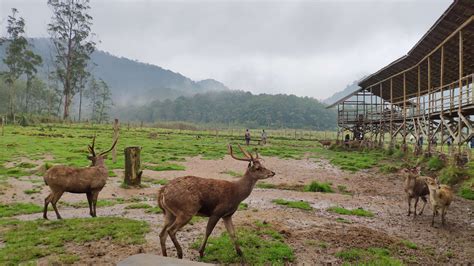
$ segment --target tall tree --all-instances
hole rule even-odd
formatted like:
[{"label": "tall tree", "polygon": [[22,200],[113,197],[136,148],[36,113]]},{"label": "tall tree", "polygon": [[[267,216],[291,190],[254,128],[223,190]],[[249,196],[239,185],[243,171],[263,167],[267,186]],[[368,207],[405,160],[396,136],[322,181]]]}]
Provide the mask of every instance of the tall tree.
[{"label": "tall tree", "polygon": [[56,64],[56,68],[55,73],[63,86],[64,111],[63,116],[65,120],[69,118],[69,111],[72,99],[79,89],[84,81],[84,75],[88,75],[87,66],[90,56],[95,49],[95,42],[91,40],[92,32],[91,34],[92,17],[87,13],[90,9],[89,0],[48,0],[48,4],[53,12],[52,22],[48,24],[48,30],[50,34],[55,48],[56,56],[55,60]]},{"label": "tall tree", "polygon": [[109,119],[109,115],[108,113],[112,105],[113,105],[111,97],[111,92],[109,87],[106,82],[101,79],[98,81],[94,78],[92,78],[89,84],[88,90],[86,92],[86,97],[90,100],[91,118],[94,122],[101,123]]},{"label": "tall tree", "polygon": [[25,22],[22,17],[16,17],[18,10],[12,7],[12,15],[8,15],[7,26],[7,36],[0,39],[0,44],[8,43],[8,47],[6,49],[6,55],[3,61],[8,70],[1,73],[4,78],[4,80],[8,87],[9,91],[8,95],[9,99],[9,115],[13,120],[15,111],[15,88],[14,84],[24,72],[24,55],[28,44],[27,40],[24,36],[24,30]]},{"label": "tall tree", "polygon": [[31,50],[28,49],[25,51],[23,65],[24,67],[24,71],[26,75],[26,80],[25,101],[25,105],[24,109],[25,113],[28,113],[28,109],[30,97],[32,82],[37,72],[37,66],[39,66],[42,62],[42,58]]}]

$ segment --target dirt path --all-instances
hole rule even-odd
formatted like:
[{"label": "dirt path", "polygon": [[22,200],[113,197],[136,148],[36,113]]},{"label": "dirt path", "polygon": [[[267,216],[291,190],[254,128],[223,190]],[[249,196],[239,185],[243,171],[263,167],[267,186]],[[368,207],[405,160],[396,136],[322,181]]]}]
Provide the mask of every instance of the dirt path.
[{"label": "dirt path", "polygon": [[[415,219],[406,216],[407,206],[402,186],[402,178],[395,175],[386,176],[379,174],[374,170],[350,173],[339,170],[324,160],[285,160],[274,158],[265,158],[264,163],[266,167],[275,171],[278,175],[264,182],[277,185],[301,186],[314,180],[322,182],[331,182],[336,191],[338,187],[344,186],[348,193],[319,193],[274,189],[262,189],[256,188],[245,202],[249,205],[248,210],[238,212],[233,216],[237,227],[259,220],[268,222],[286,236],[286,242],[294,249],[297,263],[341,263],[342,261],[333,256],[335,252],[352,247],[366,248],[373,247],[402,246],[401,240],[409,240],[417,244],[418,248],[411,250],[401,247],[399,257],[411,258],[411,263],[434,264],[432,263],[468,264],[474,257],[474,204],[470,201],[457,197],[449,209],[446,228],[434,228],[430,226],[431,218],[431,208],[427,206],[424,214]],[[133,254],[143,252],[160,254],[158,235],[163,218],[159,215],[148,214],[142,209],[129,210],[124,208],[129,204],[118,204],[110,207],[103,207],[97,210],[99,216],[119,216],[150,222],[152,230],[146,237],[147,241],[145,245],[128,247],[110,246],[106,242],[94,243],[87,247],[68,246],[82,257],[81,263],[112,263]],[[203,160],[199,158],[190,158],[185,162],[179,163],[187,167],[185,171],[157,172],[146,170],[144,176],[153,179],[171,179],[179,176],[190,175],[231,180],[237,179],[227,174],[230,170],[241,174],[246,167],[245,163],[236,161],[227,156],[221,160]],[[32,176],[8,180],[12,187],[4,195],[0,195],[0,202],[33,202],[40,205],[48,193],[48,187],[42,187],[40,193],[27,195],[22,191],[38,186],[40,177]],[[150,184],[150,187],[142,189],[120,189],[122,171],[115,171],[119,176],[110,179],[98,198],[106,199],[139,197],[154,207],[158,185]],[[187,225],[178,235],[179,241],[183,244],[185,257],[194,260],[198,259],[198,252],[188,247],[204,233],[206,220],[201,220],[191,225]],[[361,207],[374,213],[375,217],[344,216],[326,211],[329,206],[342,206],[350,209]],[[304,200],[311,204],[314,210],[306,211],[276,205],[271,201],[278,198],[293,200]],[[89,216],[86,208],[77,209],[63,206],[59,210],[64,218]],[[85,201],[85,195],[65,194],[61,200],[67,202]],[[15,218],[27,220],[41,218],[42,214],[20,215]],[[224,230],[224,225],[220,222],[212,235],[217,235]],[[176,255],[172,244],[169,240],[167,244],[172,256]],[[351,223],[340,223],[335,218],[344,218]]]}]

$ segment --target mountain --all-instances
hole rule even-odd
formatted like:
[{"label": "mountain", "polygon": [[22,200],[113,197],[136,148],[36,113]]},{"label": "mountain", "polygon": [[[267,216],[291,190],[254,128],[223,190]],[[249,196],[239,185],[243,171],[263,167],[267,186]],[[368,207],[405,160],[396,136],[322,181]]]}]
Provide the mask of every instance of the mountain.
[{"label": "mountain", "polygon": [[331,96],[326,99],[325,98],[322,102],[326,104],[330,105],[342,98],[346,96],[360,88],[358,85],[359,80],[356,80],[349,84],[341,91],[339,91],[335,93]]},{"label": "mountain", "polygon": [[[230,90],[225,85],[218,81],[212,79],[208,79],[200,81],[195,81],[181,74],[160,67],[155,65],[144,63],[122,57],[118,57],[103,51],[97,50],[91,56],[91,72],[97,78],[102,78],[111,88],[113,100],[116,105],[128,104],[133,103],[138,105],[150,102],[159,99],[174,99],[180,96],[191,96],[197,93],[212,91]],[[34,52],[42,56],[43,60],[43,64],[38,74],[44,79],[53,68],[53,60],[54,56],[50,39],[46,38],[32,38],[28,40],[32,44]],[[5,47],[0,47],[0,58],[4,58],[5,54]],[[5,68],[0,63],[0,69]]]},{"label": "mountain", "polygon": [[197,94],[191,97],[179,97],[174,100],[155,101],[143,106],[133,106],[116,109],[114,113],[121,121],[142,121],[146,122],[165,121],[183,121],[201,124],[211,124],[230,125],[254,128],[280,128],[284,127],[295,128],[304,128],[322,130],[335,128],[336,112],[332,109],[325,109],[326,105],[313,98],[279,94],[275,95],[263,94],[255,95],[249,92],[237,91],[214,91],[210,92]]}]

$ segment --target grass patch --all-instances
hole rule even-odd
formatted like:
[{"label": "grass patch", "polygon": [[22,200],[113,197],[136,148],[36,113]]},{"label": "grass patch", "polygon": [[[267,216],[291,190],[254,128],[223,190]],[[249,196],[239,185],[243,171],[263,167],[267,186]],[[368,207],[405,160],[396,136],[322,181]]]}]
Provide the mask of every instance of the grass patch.
[{"label": "grass patch", "polygon": [[382,265],[395,266],[404,265],[401,261],[395,258],[391,257],[390,250],[383,248],[373,248],[363,249],[353,248],[342,251],[336,253],[335,256],[341,259],[346,262],[353,262],[357,265]]},{"label": "grass patch", "polygon": [[294,208],[306,210],[311,210],[312,208],[308,202],[302,201],[289,201],[282,199],[274,199],[276,200],[272,200],[272,202],[278,205],[281,205],[286,206],[290,208]]},{"label": "grass patch", "polygon": [[6,220],[0,220],[0,224],[2,228],[2,239],[5,243],[5,247],[0,250],[0,264],[17,264],[25,262],[31,262],[39,258],[51,255],[58,255],[60,261],[67,263],[78,259],[75,255],[67,252],[65,248],[65,243],[73,243],[81,245],[86,242],[97,241],[106,237],[110,237],[112,242],[123,245],[140,244],[145,243],[145,235],[149,230],[149,226],[146,222],[116,217],[98,217],[93,219],[87,218],[77,218],[53,221],[39,220],[30,221]]},{"label": "grass patch", "polygon": [[315,192],[332,193],[333,191],[333,190],[330,183],[326,182],[322,183],[320,183],[316,181],[312,181],[309,185],[305,186],[304,191],[309,192]]},{"label": "grass patch", "polygon": [[400,169],[401,168],[397,166],[392,164],[384,164],[379,167],[380,172],[381,172],[386,174],[398,172]]},{"label": "grass patch", "polygon": [[220,173],[231,175],[229,176],[236,177],[241,177],[245,174],[238,172],[233,171],[231,170],[227,170],[229,171],[224,171]]},{"label": "grass patch", "polygon": [[458,195],[466,199],[473,200],[474,200],[474,177],[471,177],[471,178],[463,183],[459,190]]},{"label": "grass patch", "polygon": [[238,209],[239,210],[247,210],[248,208],[248,204],[246,203],[240,203]]},{"label": "grass patch", "polygon": [[11,204],[0,204],[0,218],[5,217],[9,217],[18,215],[25,214],[39,213],[43,211],[43,207],[40,206],[35,204],[29,203],[13,203]]},{"label": "grass patch", "polygon": [[149,170],[158,171],[181,171],[185,170],[185,167],[181,165],[169,163],[161,163],[163,164],[155,165],[145,165],[144,168]]},{"label": "grass patch", "polygon": [[133,203],[135,204],[131,204],[125,207],[125,209],[148,209],[152,208],[152,206],[146,203]]},{"label": "grass patch", "polygon": [[151,208],[147,208],[145,211],[145,213],[158,214],[162,213],[163,211],[162,212],[161,208],[157,207],[153,207]]},{"label": "grass patch", "polygon": [[277,186],[273,184],[262,182],[258,182],[256,185],[257,188],[268,189],[275,189]]},{"label": "grass patch", "polygon": [[169,180],[165,179],[158,179],[146,178],[142,178],[142,181],[145,182],[157,185],[165,185],[169,183]]},{"label": "grass patch", "polygon": [[367,210],[362,209],[364,208],[351,209],[347,209],[342,207],[336,206],[334,206],[327,209],[330,213],[331,212],[344,215],[352,215],[366,217],[373,217],[374,215],[373,213]]},{"label": "grass patch", "polygon": [[[100,198],[97,202],[96,207],[104,207],[115,206],[113,205],[124,203],[123,200],[124,199],[106,200],[100,200]],[[88,208],[89,206],[88,202],[86,201],[72,202],[68,202],[60,201],[59,203],[60,205],[75,208]]]},{"label": "grass patch", "polygon": [[[244,256],[245,263],[251,265],[267,265],[283,264],[294,261],[295,257],[292,250],[283,240],[283,236],[276,231],[270,228],[262,230],[257,230],[247,227],[237,229],[237,237]],[[205,262],[224,264],[234,264],[241,263],[241,258],[237,255],[231,240],[227,233],[226,231],[218,237],[210,237],[205,250],[205,255],[201,260]],[[192,244],[193,248],[198,249],[201,243],[201,239]]]},{"label": "grass patch", "polygon": [[36,167],[36,165],[31,163],[25,162],[23,162],[17,165],[16,166],[16,167],[30,169]]},{"label": "grass patch", "polygon": [[346,220],[348,219],[338,217],[337,219],[336,217],[336,221],[340,223],[343,223],[350,224],[353,222],[349,220]]},{"label": "grass patch", "polygon": [[418,246],[414,243],[408,240],[402,240],[401,243],[407,247],[411,249],[418,249]]},{"label": "grass patch", "polygon": [[36,189],[32,189],[24,190],[23,192],[28,195],[39,193],[41,192],[41,189],[34,188]]}]

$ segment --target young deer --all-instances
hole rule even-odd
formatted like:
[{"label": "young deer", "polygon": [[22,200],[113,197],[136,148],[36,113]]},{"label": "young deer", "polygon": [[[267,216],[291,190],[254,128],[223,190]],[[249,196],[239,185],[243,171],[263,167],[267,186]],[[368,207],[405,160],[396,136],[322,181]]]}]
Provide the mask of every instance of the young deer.
[{"label": "young deer", "polygon": [[91,144],[93,145],[88,145],[89,152],[93,155],[87,157],[91,162],[91,166],[86,168],[78,168],[60,165],[51,167],[46,173],[44,177],[44,182],[51,188],[51,193],[45,198],[44,207],[43,218],[47,220],[47,209],[50,202],[53,207],[58,219],[62,219],[56,206],[56,204],[63,194],[64,192],[77,193],[86,193],[91,216],[96,218],[96,206],[98,195],[105,185],[108,177],[108,170],[105,164],[106,154],[114,148],[117,142],[117,138],[114,142],[111,148],[106,151],[96,155],[94,148],[95,140],[95,136]]},{"label": "young deer", "polygon": [[453,193],[450,187],[446,185],[440,185],[438,179],[426,179],[426,183],[429,188],[430,194],[430,202],[433,209],[432,224],[430,225],[434,226],[434,219],[437,214],[438,216],[438,210],[441,210],[441,215],[442,225],[445,226],[445,217],[447,210],[451,203],[453,199]]},{"label": "young deer", "polygon": [[421,215],[423,212],[427,202],[426,196],[429,194],[429,190],[425,180],[432,179],[429,177],[419,176],[420,170],[419,166],[414,168],[401,170],[406,176],[405,178],[404,189],[407,195],[408,205],[408,217],[411,213],[411,205],[412,199],[415,199],[414,212],[414,219],[417,214],[416,210],[417,208],[417,204],[420,198],[424,201],[423,206],[421,210],[417,215]]},{"label": "young deer", "polygon": [[163,211],[165,217],[163,228],[160,234],[160,242],[163,256],[167,256],[166,247],[165,243],[168,235],[170,236],[176,248],[179,259],[183,257],[182,250],[176,238],[176,232],[189,222],[194,215],[209,217],[205,237],[199,251],[201,257],[203,257],[205,248],[208,238],[218,221],[222,218],[226,228],[234,244],[237,254],[241,256],[242,253],[236,239],[234,227],[232,221],[232,216],[238,208],[240,202],[241,202],[249,196],[258,180],[273,177],[275,173],[265,168],[260,161],[258,154],[254,157],[239,146],[240,149],[247,158],[238,158],[234,156],[231,145],[228,145],[229,153],[234,159],[248,162],[248,166],[244,176],[237,181],[233,182],[221,180],[203,178],[192,176],[187,176],[174,179],[168,184],[160,189],[158,193],[158,205]]},{"label": "young deer", "polygon": [[331,144],[332,143],[331,140],[318,140],[318,141],[324,148],[328,148]]}]

